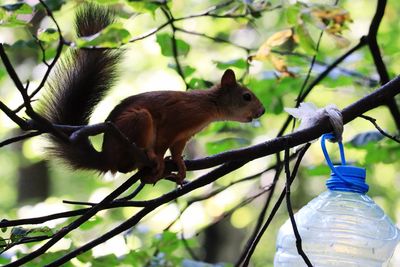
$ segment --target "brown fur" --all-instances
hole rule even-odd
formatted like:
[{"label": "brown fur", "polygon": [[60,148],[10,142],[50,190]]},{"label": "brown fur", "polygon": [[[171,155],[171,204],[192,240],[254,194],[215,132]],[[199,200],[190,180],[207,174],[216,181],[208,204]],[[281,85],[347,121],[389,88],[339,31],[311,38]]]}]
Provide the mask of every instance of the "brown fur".
[{"label": "brown fur", "polygon": [[[182,182],[186,175],[186,169],[182,157],[183,149],[189,139],[213,121],[226,120],[231,120],[245,122],[261,116],[264,112],[262,105],[250,90],[237,84],[232,71],[228,70],[224,75],[219,85],[207,90],[197,90],[185,92],[173,91],[160,91],[144,93],[130,97],[124,100],[112,111],[107,120],[113,122],[128,138],[132,142],[146,151],[149,158],[154,162],[155,166],[151,176],[145,178],[144,182],[153,183],[160,179],[164,173],[164,155],[169,148],[173,161],[178,165],[178,172],[174,177],[178,183]],[[136,162],[127,157],[128,152],[111,134],[105,134],[102,152],[107,159],[109,169],[114,172],[118,171],[127,172],[139,167]],[[244,93],[251,94],[251,101],[247,101],[242,98]]]}]

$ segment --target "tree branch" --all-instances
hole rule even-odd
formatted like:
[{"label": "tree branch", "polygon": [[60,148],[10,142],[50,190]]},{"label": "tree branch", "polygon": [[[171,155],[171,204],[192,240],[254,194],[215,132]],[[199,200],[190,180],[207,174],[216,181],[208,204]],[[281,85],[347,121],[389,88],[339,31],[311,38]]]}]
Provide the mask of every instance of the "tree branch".
[{"label": "tree branch", "polygon": [[[378,0],[377,5],[376,12],[371,23],[369,31],[367,41],[368,39],[368,45],[371,53],[378,73],[380,77],[380,81],[381,85],[385,84],[385,83],[389,82],[390,78],[385,64],[383,61],[382,57],[377,40],[378,29],[383,18],[387,1],[385,0]],[[395,99],[388,99],[386,104],[389,109],[396,124],[398,130],[400,130],[400,112],[399,108],[396,103]]]}]

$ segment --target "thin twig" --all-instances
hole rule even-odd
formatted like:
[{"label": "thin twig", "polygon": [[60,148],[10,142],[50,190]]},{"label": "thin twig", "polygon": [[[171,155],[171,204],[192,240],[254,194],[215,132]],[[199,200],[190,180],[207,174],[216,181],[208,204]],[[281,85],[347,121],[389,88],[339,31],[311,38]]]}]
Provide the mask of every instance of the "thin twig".
[{"label": "thin twig", "polygon": [[263,224],[264,220],[266,216],[266,213],[272,200],[272,197],[274,193],[276,188],[276,184],[278,180],[282,170],[282,163],[280,157],[280,153],[276,153],[276,156],[277,162],[275,166],[275,173],[273,181],[271,185],[271,188],[259,215],[258,215],[256,224],[254,227],[250,236],[247,240],[246,244],[242,251],[242,252],[235,265],[236,266],[238,266],[244,261],[247,254],[253,242],[260,230]]},{"label": "thin twig", "polygon": [[[48,15],[56,26],[59,37],[58,45],[57,47],[55,56],[50,64],[49,64],[45,61],[43,48],[39,40],[38,39],[39,45],[39,47],[42,49],[43,53],[43,61],[48,68],[47,69],[40,83],[34,91],[29,95],[29,99],[32,99],[44,86],[51,72],[61,55],[64,44],[64,40],[61,29],[51,10],[43,0],[39,0],[39,1],[45,9]],[[16,113],[24,107],[26,108],[26,101],[24,98],[24,104],[15,109]]]},{"label": "thin twig", "polygon": [[312,267],[311,261],[309,259],[305,253],[302,247],[302,240],[296,224],[291,203],[290,194],[290,186],[296,175],[297,174],[293,172],[291,177],[289,165],[289,150],[287,147],[285,150],[285,155],[284,159],[285,165],[286,183],[285,188],[287,209],[293,230],[296,240],[296,247],[299,254],[307,265],[308,267]]},{"label": "thin twig", "polygon": [[361,115],[358,117],[360,117],[371,122],[375,127],[381,134],[398,143],[400,143],[400,139],[399,139],[395,136],[389,134],[385,131],[377,124],[376,119],[366,115]]},{"label": "thin twig", "polygon": [[[283,201],[285,197],[285,189],[283,189],[276,203],[272,209],[270,214],[265,223],[256,237],[253,241],[253,242],[246,254],[246,256],[243,262],[239,262],[237,266],[248,266],[251,258],[261,238],[269,226],[271,222]],[[310,143],[307,143],[302,149],[295,164],[293,171],[294,174],[296,174],[302,159],[304,155],[310,146]],[[295,176],[292,175],[290,185],[295,177]]]},{"label": "thin twig", "polygon": [[24,140],[32,137],[37,136],[42,134],[42,132],[38,131],[32,131],[34,132],[29,132],[25,134],[22,134],[22,135],[10,138],[1,142],[0,143],[0,148],[7,145]]}]

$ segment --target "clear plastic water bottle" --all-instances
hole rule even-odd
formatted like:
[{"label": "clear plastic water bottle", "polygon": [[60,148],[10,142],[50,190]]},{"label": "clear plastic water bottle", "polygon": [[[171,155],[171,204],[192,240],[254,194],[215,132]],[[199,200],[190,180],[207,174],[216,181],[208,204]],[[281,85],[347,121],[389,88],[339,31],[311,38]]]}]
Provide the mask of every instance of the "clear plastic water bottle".
[{"label": "clear plastic water bottle", "polygon": [[[314,267],[320,267],[334,266],[347,267],[357,266],[364,267],[375,267],[387,266],[397,244],[400,240],[400,231],[391,221],[381,208],[367,195],[368,186],[365,182],[366,174],[365,169],[353,166],[346,165],[344,154],[343,145],[339,143],[342,165],[333,166],[325,147],[325,139],[330,139],[334,136],[328,134],[321,138],[322,149],[328,164],[333,172],[326,183],[328,190],[323,193],[309,203],[295,214],[296,224],[302,240],[302,248]],[[274,267],[286,267],[307,266],[297,251],[295,238],[290,220],[287,220],[279,231],[277,241],[277,249],[274,260]]]}]

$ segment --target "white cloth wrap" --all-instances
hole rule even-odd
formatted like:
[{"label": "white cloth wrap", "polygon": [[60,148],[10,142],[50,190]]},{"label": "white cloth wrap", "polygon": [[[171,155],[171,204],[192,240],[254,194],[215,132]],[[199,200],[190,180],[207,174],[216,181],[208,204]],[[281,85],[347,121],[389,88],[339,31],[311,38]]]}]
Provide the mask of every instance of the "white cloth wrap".
[{"label": "white cloth wrap", "polygon": [[323,108],[318,109],[313,103],[306,103],[308,102],[300,104],[299,108],[285,108],[285,111],[294,117],[300,120],[300,125],[297,130],[301,130],[313,126],[323,118],[328,117],[333,128],[337,141],[342,141],[343,125],[343,121],[341,112],[335,104],[330,104]]}]

